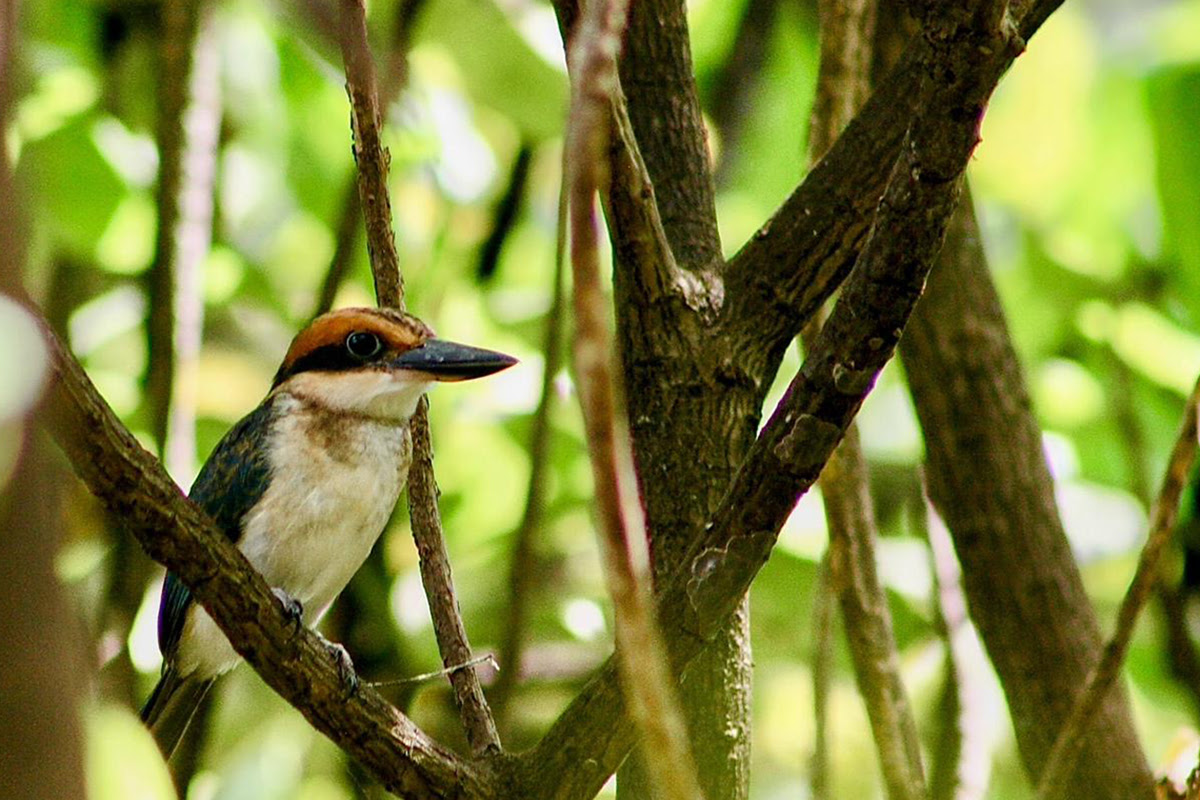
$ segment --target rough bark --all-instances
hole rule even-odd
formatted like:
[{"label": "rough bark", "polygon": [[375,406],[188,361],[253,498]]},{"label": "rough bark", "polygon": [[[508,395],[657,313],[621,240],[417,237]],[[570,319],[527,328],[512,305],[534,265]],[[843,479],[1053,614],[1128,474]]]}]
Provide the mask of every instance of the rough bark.
[{"label": "rough bark", "polygon": [[[610,225],[617,251],[615,270],[617,316],[633,436],[657,575],[677,563],[704,521],[715,508],[753,439],[761,401],[744,389],[731,391],[707,353],[705,324],[692,308],[672,302],[656,303],[656,292],[633,275],[646,266],[627,244],[639,229],[626,223],[625,210],[639,199],[622,197],[619,185],[612,195]],[[629,120],[650,186],[670,187],[653,195],[674,264],[683,270],[704,274],[722,264],[706,135],[697,97],[683,0],[646,0],[633,3],[620,75],[628,100]],[[711,798],[744,798],[748,791],[749,760],[750,652],[747,606],[741,607],[714,644],[692,667],[680,691],[703,792]],[[633,758],[618,776],[618,794],[622,799],[650,797],[649,782]]]},{"label": "rough bark", "polygon": [[[987,272],[969,202],[963,204],[945,250],[900,346],[925,440],[929,493],[950,530],[963,571],[963,585],[974,620],[1006,693],[1021,755],[1030,776],[1039,776],[1056,735],[1101,653],[1100,632],[1059,519],[1039,431],[998,299]],[[1137,739],[1125,694],[1116,690],[1104,705],[1071,781],[1077,796],[1096,798],[1151,798],[1152,780]]]},{"label": "rough bark", "polygon": [[[707,139],[698,103],[683,1],[651,0],[633,3],[619,76],[629,100],[629,131],[637,142],[612,153],[613,188],[608,199],[611,232],[616,248],[616,298],[618,327],[638,469],[652,542],[656,576],[675,565],[717,503],[754,438],[759,402],[749,391],[730,391],[718,365],[708,358],[706,322],[693,309],[646,277],[648,263],[637,242],[644,235],[643,220],[633,219],[650,194],[659,226],[660,274],[667,286],[682,280],[679,270],[705,274],[721,265],[712,173],[709,168]],[[703,793],[712,798],[744,798],[749,785],[750,644],[748,607],[732,617],[725,634],[693,665],[681,691]],[[633,758],[617,779],[621,798],[650,796],[647,779]],[[620,180],[628,168],[629,149],[645,158],[641,186]],[[669,186],[671,191],[653,193],[653,186]]]},{"label": "rough bark", "polygon": [[[819,478],[829,534],[827,562],[831,577],[828,585],[838,594],[856,680],[867,711],[888,797],[894,800],[923,800],[927,795],[916,725],[900,674],[899,659],[886,595],[876,569],[875,541],[877,534],[866,460],[856,426],[852,423]],[[810,153],[819,156],[829,148],[868,95],[876,12],[875,3],[862,0],[823,0],[818,5],[821,27],[821,57],[809,139]],[[804,342],[812,343],[822,313],[804,331]]]},{"label": "rough bark", "polygon": [[[805,363],[745,459],[714,516],[701,528],[684,562],[660,585],[661,616],[676,664],[681,670],[716,636],[743,600],[745,591],[768,556],[780,528],[800,494],[811,486],[889,357],[924,282],[957,197],[958,179],[977,141],[977,125],[988,95],[1021,45],[1010,32],[973,22],[934,28],[914,54],[915,66],[930,82],[921,82],[918,101],[926,107],[889,173],[889,189],[855,271]],[[524,765],[525,797],[591,797],[628,748],[630,729],[623,715],[611,660],[563,714]],[[955,64],[955,69],[934,69],[933,64]]]},{"label": "rough bark", "polygon": [[620,63],[620,80],[629,102],[630,118],[651,179],[656,186],[672,188],[658,196],[658,205],[668,239],[679,265],[689,269],[700,269],[721,263],[721,250],[716,224],[714,185],[708,156],[707,141],[695,83],[684,0],[642,0],[632,3],[624,53]]}]

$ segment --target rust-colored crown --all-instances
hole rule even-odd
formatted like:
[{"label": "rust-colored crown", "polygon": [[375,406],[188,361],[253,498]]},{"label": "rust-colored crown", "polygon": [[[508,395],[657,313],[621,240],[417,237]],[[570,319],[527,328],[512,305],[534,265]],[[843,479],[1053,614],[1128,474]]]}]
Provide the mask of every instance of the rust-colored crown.
[{"label": "rust-colored crown", "polygon": [[434,336],[434,332],[424,323],[412,315],[397,310],[384,308],[351,307],[329,312],[318,317],[294,338],[273,382],[275,387],[292,375],[307,369],[331,368],[338,354],[344,353],[346,338],[357,332],[371,333],[379,338],[385,351],[394,355],[400,355],[423,344]]}]

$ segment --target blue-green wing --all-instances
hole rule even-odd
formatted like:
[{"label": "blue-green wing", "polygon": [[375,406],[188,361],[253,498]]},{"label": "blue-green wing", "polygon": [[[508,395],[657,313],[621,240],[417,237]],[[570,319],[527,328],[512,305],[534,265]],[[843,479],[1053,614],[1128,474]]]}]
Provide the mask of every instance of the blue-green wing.
[{"label": "blue-green wing", "polygon": [[[221,440],[201,470],[192,487],[190,496],[217,524],[231,541],[237,542],[241,535],[242,519],[265,493],[269,480],[269,465],[266,439],[274,409],[274,402],[269,399],[235,425]],[[172,573],[168,572],[163,586],[158,621],[159,650],[168,658],[174,652],[183,630],[187,611],[192,602],[190,590]]]}]

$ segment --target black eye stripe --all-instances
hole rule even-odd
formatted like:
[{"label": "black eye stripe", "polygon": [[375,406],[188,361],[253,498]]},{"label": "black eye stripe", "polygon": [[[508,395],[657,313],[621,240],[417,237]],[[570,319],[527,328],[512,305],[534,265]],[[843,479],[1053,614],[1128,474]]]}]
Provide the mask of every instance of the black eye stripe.
[{"label": "black eye stripe", "polygon": [[285,370],[281,368],[274,379],[272,387],[276,387],[292,376],[305,372],[335,372],[363,368],[365,362],[363,358],[352,355],[344,341],[342,343],[325,345],[317,348],[298,359]]}]

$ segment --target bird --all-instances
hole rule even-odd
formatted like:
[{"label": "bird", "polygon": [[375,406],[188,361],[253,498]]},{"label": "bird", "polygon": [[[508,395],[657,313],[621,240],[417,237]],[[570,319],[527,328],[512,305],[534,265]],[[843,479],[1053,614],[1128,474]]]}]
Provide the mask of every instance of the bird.
[{"label": "bird", "polygon": [[[427,325],[406,312],[384,308],[344,308],[320,315],[294,337],[263,401],[223,436],[198,474],[188,494],[261,573],[299,622],[315,624],[362,564],[385,527],[406,482],[413,451],[408,423],[425,391],[435,382],[469,380],[493,374],[517,363],[510,355],[439,339]],[[241,658],[183,582],[168,570],[161,592],[157,632],[164,663],[160,678],[140,714],[168,760],[186,730],[194,712],[215,680],[238,664]]]}]

